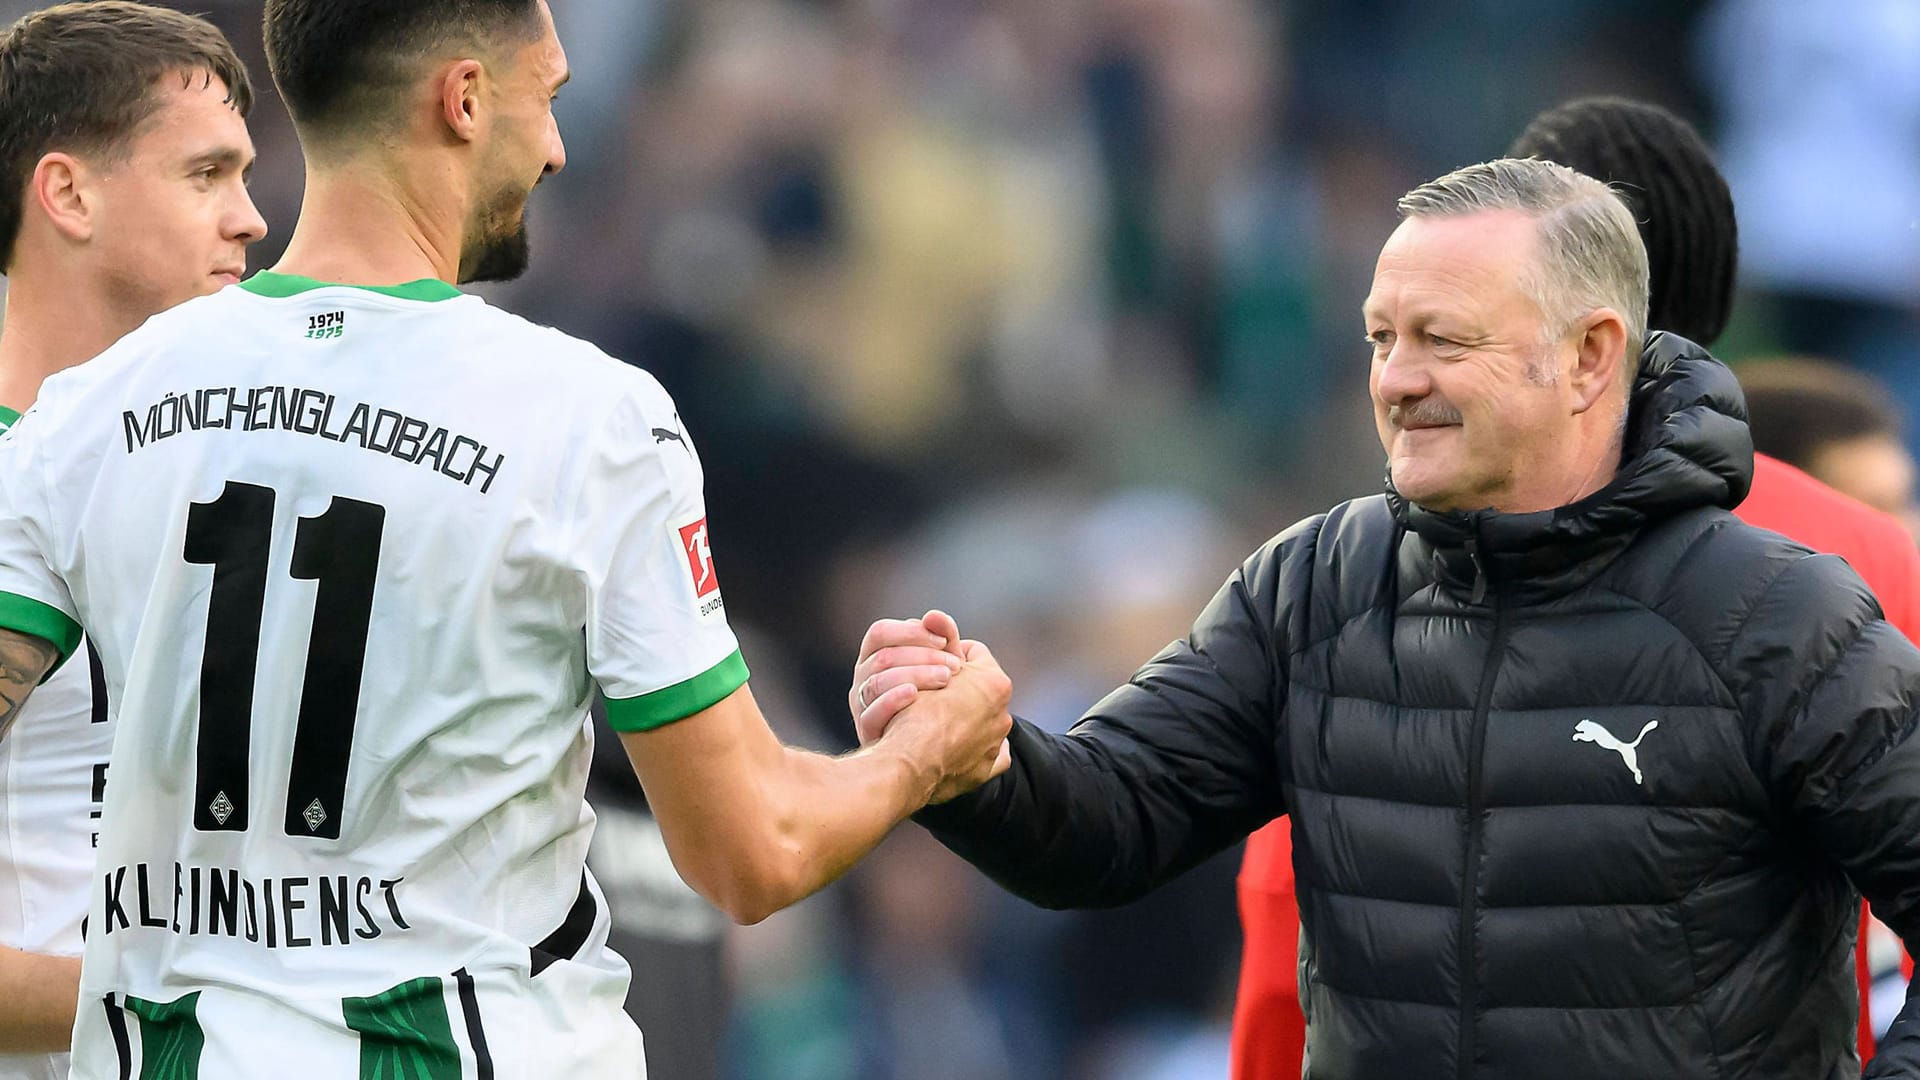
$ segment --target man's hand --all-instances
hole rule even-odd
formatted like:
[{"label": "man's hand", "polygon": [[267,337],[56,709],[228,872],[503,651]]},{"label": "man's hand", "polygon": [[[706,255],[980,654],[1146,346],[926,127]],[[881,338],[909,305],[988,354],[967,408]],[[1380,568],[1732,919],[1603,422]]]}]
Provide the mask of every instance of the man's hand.
[{"label": "man's hand", "polygon": [[[1004,771],[1011,762],[1006,737],[1013,721],[1006,710],[1012,686],[984,643],[962,639],[953,618],[935,609],[920,619],[876,621],[863,640],[849,700],[861,744],[870,744],[907,722],[908,715],[928,714],[953,727],[944,733],[958,744],[985,734],[993,740],[974,749],[972,758],[962,749],[952,757],[941,755],[943,780],[930,801],[943,802],[969,791]],[[962,692],[962,685],[977,677],[986,677],[982,688]],[[927,739],[926,733],[905,736],[911,739]]]},{"label": "man's hand", "polygon": [[[910,649],[932,650],[929,678],[946,684],[924,694],[908,683],[884,680],[896,698],[917,699],[906,711],[887,706],[885,736],[852,753],[832,757],[780,745],[745,685],[709,708],[673,723],[621,735],[682,878],[740,923],[754,923],[837,879],[899,823],[931,802],[957,797],[1008,769],[1010,682],[984,647],[901,622],[886,634],[912,638]],[[940,646],[948,640],[962,651],[948,663]],[[901,652],[900,657],[930,659],[927,653]],[[861,683],[856,683],[849,702],[858,705]]]},{"label": "man's hand", "polygon": [[1010,767],[1009,735],[1013,723],[1008,708],[1013,686],[983,643],[964,640],[965,662],[945,688],[916,696],[916,700],[891,718],[875,746],[902,745],[913,757],[936,765],[941,778],[928,800],[929,805],[951,800],[989,781]]},{"label": "man's hand", "polygon": [[957,627],[949,615],[934,610],[923,619],[881,620],[872,625],[863,640],[848,695],[850,713],[854,719],[859,743],[863,746],[879,738],[895,715],[914,701],[920,692],[944,688],[964,664]]}]

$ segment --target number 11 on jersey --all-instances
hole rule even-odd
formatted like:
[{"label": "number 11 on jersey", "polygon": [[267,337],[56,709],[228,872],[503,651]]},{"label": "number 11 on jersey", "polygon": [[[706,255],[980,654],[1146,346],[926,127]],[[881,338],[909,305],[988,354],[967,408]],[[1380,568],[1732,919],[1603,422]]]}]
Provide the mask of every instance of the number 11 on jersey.
[{"label": "number 11 on jersey", "polygon": [[[338,839],[385,512],[381,506],[336,495],[323,515],[299,519],[290,569],[293,578],[317,581],[317,594],[294,738],[284,828],[288,835]],[[229,480],[217,501],[191,505],[183,557],[189,562],[214,566],[202,667],[195,784],[195,828],[204,831],[244,831],[250,824],[249,770],[254,694],[276,493],[270,488]]]}]

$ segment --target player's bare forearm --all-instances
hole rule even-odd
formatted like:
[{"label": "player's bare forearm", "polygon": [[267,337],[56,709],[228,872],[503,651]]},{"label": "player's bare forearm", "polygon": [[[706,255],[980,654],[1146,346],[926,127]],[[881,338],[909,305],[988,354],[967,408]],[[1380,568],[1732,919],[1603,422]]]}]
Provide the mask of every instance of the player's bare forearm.
[{"label": "player's bare forearm", "polygon": [[928,693],[883,736],[857,752],[836,758],[786,748],[786,814],[779,831],[792,854],[795,873],[786,880],[784,892],[775,898],[775,910],[812,894],[843,875],[907,816],[927,805],[973,788],[1006,768],[1004,736],[1011,719],[1004,715],[1010,688],[997,667],[970,669],[945,690]]},{"label": "player's bare forearm", "polygon": [[736,921],[753,924],[837,877],[928,797],[940,778],[904,757],[901,745],[835,758],[782,746],[766,725],[747,687],[707,710],[659,729],[621,735],[677,868],[685,881]]},{"label": "player's bare forearm", "polygon": [[746,687],[703,713],[656,730],[622,736],[679,872],[686,881],[738,922],[753,923],[815,892],[843,874],[902,821],[944,789],[978,783],[1005,766],[995,762],[1004,733],[994,716],[1005,708],[1004,676],[976,671],[957,681],[940,701],[932,694],[879,741],[855,753],[834,757],[782,746],[768,729]]},{"label": "player's bare forearm", "polygon": [[901,744],[888,746],[884,741],[836,758],[788,747],[789,812],[782,830],[797,855],[798,879],[790,882],[787,903],[796,902],[838,879],[877,846],[893,829],[929,802],[946,778],[944,770],[920,749]]},{"label": "player's bare forearm", "polygon": [[30,695],[58,659],[58,650],[45,639],[0,628],[0,734],[6,731]]},{"label": "player's bare forearm", "polygon": [[79,994],[80,959],[51,956],[0,947],[0,1053],[55,1053],[69,1049]]}]

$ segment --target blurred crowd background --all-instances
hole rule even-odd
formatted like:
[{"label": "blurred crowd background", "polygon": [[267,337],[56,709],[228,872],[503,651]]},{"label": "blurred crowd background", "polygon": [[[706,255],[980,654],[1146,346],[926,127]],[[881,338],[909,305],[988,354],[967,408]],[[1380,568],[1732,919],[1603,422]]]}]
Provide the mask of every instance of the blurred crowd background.
[{"label": "blurred crowd background", "polygon": [[[1175,635],[1245,554],[1298,517],[1379,488],[1383,461],[1371,427],[1358,310],[1402,191],[1456,166],[1497,156],[1537,111],[1579,94],[1620,93],[1665,105],[1702,126],[1732,180],[1742,237],[1742,296],[1720,352],[1738,367],[1782,355],[1830,362],[1771,368],[1819,389],[1862,377],[1876,453],[1829,464],[1890,511],[1910,512],[1913,478],[1900,423],[1920,389],[1920,9],[1914,0],[582,0],[552,0],[574,74],[557,107],[570,164],[533,199],[534,268],[520,283],[481,290],[510,309],[582,336],[656,374],[675,397],[704,460],[715,556],[761,703],[788,740],[836,751],[851,744],[847,674],[868,621],[943,606],[991,646],[1014,679],[1016,712],[1061,729]],[[614,741],[604,738],[595,862],[629,959],[655,1076],[670,1080],[1166,1080],[1223,1076],[1238,941],[1231,850],[1147,902],[1110,913],[1047,914],[1006,898],[911,826],[821,897],[749,929],[731,928],[679,885]],[[300,206],[302,159],[278,102],[268,86],[251,125],[261,155],[252,190],[274,233],[255,249],[255,267],[274,262]],[[265,85],[257,0],[168,0],[222,24]],[[39,4],[0,0],[8,20]]]}]

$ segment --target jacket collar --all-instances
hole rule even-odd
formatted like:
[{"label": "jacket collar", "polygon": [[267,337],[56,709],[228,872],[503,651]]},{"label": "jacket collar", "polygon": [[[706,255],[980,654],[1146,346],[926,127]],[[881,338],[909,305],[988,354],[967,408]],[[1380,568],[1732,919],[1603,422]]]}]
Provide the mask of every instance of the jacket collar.
[{"label": "jacket collar", "polygon": [[1442,585],[1478,603],[1490,589],[1510,603],[1530,604],[1573,590],[1593,578],[1648,527],[1684,511],[1708,507],[1734,508],[1745,497],[1753,474],[1753,452],[1744,399],[1733,373],[1699,346],[1675,335],[1657,332],[1649,336],[1631,402],[1622,463],[1612,482],[1579,502],[1537,513],[1435,512],[1407,502],[1387,483],[1387,496],[1398,521],[1429,549]]}]

